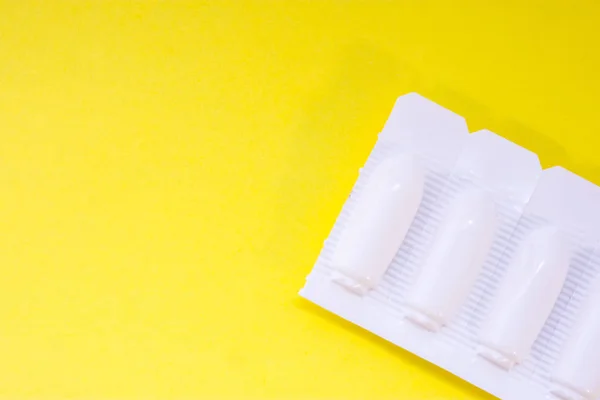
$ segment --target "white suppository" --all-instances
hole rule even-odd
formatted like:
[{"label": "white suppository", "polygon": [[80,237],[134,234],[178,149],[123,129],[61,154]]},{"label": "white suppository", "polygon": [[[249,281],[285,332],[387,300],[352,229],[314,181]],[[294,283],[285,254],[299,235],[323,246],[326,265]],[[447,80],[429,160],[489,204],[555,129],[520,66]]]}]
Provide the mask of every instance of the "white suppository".
[{"label": "white suppository", "polygon": [[488,324],[483,329],[481,336],[482,345],[479,354],[507,370],[524,359],[544,325],[559,295],[567,275],[569,264],[569,254],[559,230],[555,227],[547,226],[533,231],[520,246],[517,255],[511,263],[509,270],[495,298]]},{"label": "white suppository", "polygon": [[535,399],[594,400],[600,398],[600,274],[596,286],[592,285],[600,268],[600,188],[559,166],[542,170],[535,154],[487,130],[469,134],[464,118],[416,94],[400,96],[309,277],[300,295],[325,308],[434,363],[502,399]]},{"label": "white suppository", "polygon": [[338,246],[339,250],[334,253],[332,265],[338,272],[333,279],[340,284],[360,294],[364,293],[376,285],[391,263],[409,228],[421,202],[424,186],[424,171],[416,157],[410,154],[401,154],[397,157],[387,159],[375,167],[365,189],[356,203],[356,207],[346,229],[342,232]]},{"label": "white suppository", "polygon": [[585,305],[577,317],[577,325],[568,339],[557,367],[552,375],[554,383],[551,391],[554,396],[566,400],[580,400],[597,399],[600,395],[600,340],[600,314],[598,310],[600,303],[600,287],[597,283],[586,301]]},{"label": "white suppository", "polygon": [[409,308],[406,317],[415,323],[431,331],[437,331],[450,320],[460,307],[481,270],[487,254],[490,250],[497,226],[495,205],[489,196],[481,190],[469,190],[459,195],[450,206],[436,233],[435,238],[418,278],[408,294],[407,304]]}]

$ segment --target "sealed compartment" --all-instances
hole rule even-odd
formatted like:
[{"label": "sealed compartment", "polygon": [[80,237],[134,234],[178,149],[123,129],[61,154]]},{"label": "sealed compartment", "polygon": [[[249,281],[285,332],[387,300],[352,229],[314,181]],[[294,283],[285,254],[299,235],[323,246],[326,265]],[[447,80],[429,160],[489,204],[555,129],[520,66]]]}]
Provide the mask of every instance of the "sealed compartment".
[{"label": "sealed compartment", "polygon": [[412,224],[424,195],[432,195],[430,191],[425,194],[426,186],[431,186],[436,171],[450,170],[469,135],[463,118],[416,94],[411,93],[398,99],[390,116],[379,136],[377,149],[360,173],[359,180],[342,213],[341,232],[335,239],[335,248],[327,264],[333,269],[331,280],[355,294],[362,295],[377,286],[395,256]]},{"label": "sealed compartment", "polygon": [[347,227],[342,234],[332,261],[332,267],[338,271],[333,277],[334,281],[359,294],[375,286],[388,267],[405,237],[419,206],[423,194],[424,172],[420,162],[414,155],[402,154],[397,157],[386,159],[375,167],[356,205]]},{"label": "sealed compartment", "polygon": [[509,272],[496,298],[490,320],[482,335],[482,345],[479,351],[480,355],[502,368],[509,369],[524,359],[547,319],[559,295],[569,268],[569,252],[558,229],[554,227],[548,226],[533,231],[522,244],[515,259],[511,264]]},{"label": "sealed compartment", "polygon": [[[537,187],[511,239],[514,244],[512,254],[508,251],[499,266],[504,263],[506,270],[479,338],[481,345],[478,352],[481,356],[496,365],[507,370],[522,362],[529,354],[534,343],[542,331],[558,300],[568,275],[574,252],[580,252],[592,247],[600,232],[595,219],[590,217],[589,210],[593,209],[600,200],[600,191],[598,187],[563,168],[555,167],[543,172]],[[547,340],[548,331],[542,339]]]},{"label": "sealed compartment", "polygon": [[[440,221],[431,220],[436,232],[425,257],[420,261],[420,267],[413,287],[408,290],[407,303],[406,319],[425,329],[436,332],[456,315],[464,304],[476,281],[486,266],[492,268],[497,255],[506,247],[505,236],[498,234],[512,229],[535,188],[541,169],[536,155],[489,131],[483,130],[471,134],[461,153],[444,192],[436,206],[444,211]],[[512,165],[506,166],[506,159],[512,159]]]},{"label": "sealed compartment", "polygon": [[464,294],[469,290],[480,271],[486,256],[490,248],[497,225],[495,205],[489,195],[480,190],[468,190],[457,197],[453,202],[439,228],[420,276],[411,293],[408,302],[410,308],[406,315],[409,320],[431,331],[437,331],[456,311],[464,300]]},{"label": "sealed compartment", "polygon": [[555,398],[566,400],[596,400],[600,398],[600,280],[592,288],[577,318],[576,324],[568,339],[558,363],[552,375],[554,382],[551,393]]}]

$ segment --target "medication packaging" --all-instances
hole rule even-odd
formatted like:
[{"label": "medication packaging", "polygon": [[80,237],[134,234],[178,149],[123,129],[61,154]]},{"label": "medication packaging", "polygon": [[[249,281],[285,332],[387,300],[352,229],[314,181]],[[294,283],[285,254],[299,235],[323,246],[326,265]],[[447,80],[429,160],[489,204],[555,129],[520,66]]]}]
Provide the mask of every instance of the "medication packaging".
[{"label": "medication packaging", "polygon": [[309,300],[423,358],[502,399],[529,399],[600,400],[600,215],[600,188],[559,166],[543,170],[536,154],[487,130],[469,133],[464,118],[413,92],[398,99],[388,119],[300,294]]}]

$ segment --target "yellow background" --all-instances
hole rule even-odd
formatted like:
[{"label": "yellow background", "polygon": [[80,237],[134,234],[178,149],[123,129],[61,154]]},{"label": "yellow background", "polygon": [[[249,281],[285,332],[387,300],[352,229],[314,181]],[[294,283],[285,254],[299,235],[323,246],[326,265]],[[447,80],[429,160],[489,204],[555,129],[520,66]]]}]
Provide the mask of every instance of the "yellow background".
[{"label": "yellow background", "polygon": [[600,61],[598,48],[600,7],[597,2],[511,1],[363,1],[189,1],[153,2],[0,0],[0,381],[0,398],[180,399],[209,398],[484,399],[486,395],[446,373],[300,299],[297,294],[397,95],[415,90],[466,116],[472,130],[488,127],[539,152],[544,165],[562,164],[600,183],[598,98]]}]

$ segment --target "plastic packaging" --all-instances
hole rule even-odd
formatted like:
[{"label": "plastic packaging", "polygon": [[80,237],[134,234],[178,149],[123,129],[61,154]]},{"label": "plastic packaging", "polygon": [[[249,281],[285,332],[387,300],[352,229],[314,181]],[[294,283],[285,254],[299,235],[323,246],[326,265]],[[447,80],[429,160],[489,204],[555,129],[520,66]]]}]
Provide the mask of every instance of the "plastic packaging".
[{"label": "plastic packaging", "polygon": [[[428,244],[426,254],[413,263],[416,270],[416,280],[411,283],[406,302],[408,306],[406,318],[427,330],[437,331],[458,312],[482,272],[493,267],[499,254],[503,252],[507,244],[502,233],[511,231],[517,223],[519,215],[535,188],[541,169],[536,155],[486,130],[473,133],[469,136],[444,186],[444,190],[431,211],[422,215],[427,227],[435,231],[432,240],[425,235],[415,235],[415,240]],[[512,160],[512,167],[508,168],[504,165],[506,157]],[[439,223],[436,215],[438,210],[443,217]]]},{"label": "plastic packaging", "polygon": [[533,231],[522,244],[517,256],[510,266],[508,275],[497,294],[489,324],[484,329],[481,340],[483,344],[478,353],[503,369],[509,369],[525,358],[547,319],[559,295],[568,271],[570,256],[558,229],[548,225]]},{"label": "plastic packaging", "polygon": [[350,290],[362,294],[377,284],[393,259],[407,232],[416,213],[422,197],[424,182],[424,171],[416,157],[409,154],[402,154],[397,157],[387,159],[375,168],[364,192],[357,202],[355,211],[340,239],[338,249],[334,255],[332,265],[338,271],[333,280]]},{"label": "plastic packaging", "polygon": [[600,267],[600,188],[559,166],[542,170],[535,154],[487,130],[469,134],[463,118],[414,93],[399,98],[341,213],[300,295],[445,369],[502,399],[529,399],[600,400],[600,274],[596,290],[590,289]]},{"label": "plastic packaging", "polygon": [[[598,230],[597,221],[590,220],[587,232],[582,232],[577,240],[580,245],[580,258],[578,264],[574,266],[572,276],[574,282],[570,282],[566,305],[562,311],[562,320],[559,326],[561,351],[555,366],[551,373],[552,382],[551,391],[553,398],[567,400],[593,400],[600,399],[600,242],[592,243],[584,239],[593,236],[588,232]],[[591,202],[595,202],[594,207],[598,207],[598,196],[594,196],[590,191],[586,194]],[[585,210],[580,210],[580,217],[584,218]]]},{"label": "plastic packaging", "polygon": [[[389,119],[381,135],[385,144],[379,147],[361,173],[357,185],[357,190],[351,196],[342,215],[344,222],[344,229],[340,234],[330,265],[334,270],[333,281],[351,291],[362,294],[377,285],[390,264],[403,241],[424,198],[426,203],[435,193],[428,189],[438,174],[449,169],[454,163],[468,135],[465,120],[438,105],[417,95],[409,94],[398,99],[396,106],[397,112]],[[403,135],[397,135],[398,128],[402,130]],[[431,143],[438,144],[432,148]]]},{"label": "plastic packaging", "polygon": [[600,314],[597,310],[600,305],[600,285],[596,284],[585,305],[579,314],[576,327],[570,335],[556,369],[552,374],[554,382],[551,392],[555,398],[567,400],[591,400],[600,398]]},{"label": "plastic packaging", "polygon": [[486,256],[490,249],[497,224],[495,207],[493,202],[486,193],[476,190],[470,190],[458,196],[451,205],[438,231],[433,245],[418,280],[409,294],[408,301],[410,308],[407,314],[407,318],[428,330],[437,331],[456,313],[481,270]]}]

